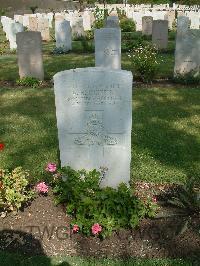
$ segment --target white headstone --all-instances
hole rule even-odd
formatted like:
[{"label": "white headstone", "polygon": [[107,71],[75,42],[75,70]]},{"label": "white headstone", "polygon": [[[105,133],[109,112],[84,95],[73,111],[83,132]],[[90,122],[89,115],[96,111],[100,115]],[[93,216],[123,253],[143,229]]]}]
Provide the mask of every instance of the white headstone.
[{"label": "white headstone", "polygon": [[121,69],[121,30],[118,28],[103,28],[101,29],[96,29],[95,32],[95,66],[112,68],[113,69]]},{"label": "white headstone", "polygon": [[175,58],[174,76],[181,75],[190,74],[194,76],[199,75],[200,75],[200,30],[196,30],[188,29],[187,27],[187,30],[181,31],[177,34],[176,41]]},{"label": "white headstone", "polygon": [[83,22],[83,18],[79,17],[74,17],[71,23],[72,27],[71,25],[72,29],[72,34],[73,38],[75,38],[80,37],[85,35],[84,31]]},{"label": "white headstone", "polygon": [[128,183],[130,179],[131,145],[132,111],[132,73],[128,71],[107,69],[98,67],[100,68],[89,68],[69,70],[57,73],[54,77],[54,85],[58,133],[61,165],[66,166],[68,165],[77,170],[82,169],[90,170],[95,169],[99,170],[100,167],[105,167],[109,169],[101,186],[107,186],[116,187],[122,182]]},{"label": "white headstone", "polygon": [[71,50],[72,48],[72,40],[71,31],[70,22],[65,20],[58,20],[56,21],[55,22],[55,29],[56,47],[58,48],[62,48],[64,52]]},{"label": "white headstone", "polygon": [[41,32],[42,40],[47,41],[51,40],[50,39],[49,23],[48,19],[46,18],[41,17],[41,19],[39,16],[38,21],[38,31]]},{"label": "white headstone", "polygon": [[23,32],[24,30],[24,29],[23,25],[17,22],[13,22],[9,24],[9,37],[10,49],[13,50],[11,49],[15,49],[17,48],[16,39],[16,34],[19,32]]}]

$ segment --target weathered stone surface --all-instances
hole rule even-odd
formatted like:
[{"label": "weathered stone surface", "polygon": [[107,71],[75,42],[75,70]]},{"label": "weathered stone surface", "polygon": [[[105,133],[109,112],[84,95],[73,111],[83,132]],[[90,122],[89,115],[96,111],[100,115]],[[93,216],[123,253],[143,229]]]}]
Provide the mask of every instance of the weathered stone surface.
[{"label": "weathered stone surface", "polygon": [[128,71],[116,70],[111,70],[99,67],[97,68],[89,68],[69,70],[57,73],[54,77],[54,85],[58,133],[60,153],[60,157],[62,166],[70,166],[75,169],[85,169],[89,170],[104,167],[108,168],[105,178],[102,183],[102,186],[108,186],[115,187],[122,182],[128,183],[130,179],[131,141],[132,115],[132,73]]},{"label": "weathered stone surface", "polygon": [[178,16],[177,23],[177,35],[183,35],[187,32],[190,27],[190,21],[188,17],[184,16],[180,16],[179,18]]},{"label": "weathered stone surface", "polygon": [[23,32],[17,33],[16,37],[17,47],[18,60],[19,72],[20,78],[27,77],[35,77],[43,81],[44,77],[43,63],[42,56],[42,52],[41,33],[39,32],[33,32],[29,31],[31,32]]},{"label": "weathered stone surface", "polygon": [[149,16],[146,16],[142,17],[142,34],[144,35],[148,35],[146,36],[152,35],[152,31],[153,17]]},{"label": "weathered stone surface", "polygon": [[121,67],[121,30],[118,28],[104,28],[100,29],[96,29],[95,32],[95,66],[106,67],[114,69],[120,69]]},{"label": "weathered stone surface", "polygon": [[38,31],[41,32],[42,40],[47,41],[51,40],[50,39],[49,24],[49,22],[47,18],[38,18]]},{"label": "weathered stone surface", "polygon": [[119,28],[119,20],[118,16],[109,16],[106,18],[106,22],[105,27],[108,28]]},{"label": "weathered stone surface", "polygon": [[28,30],[31,31],[38,31],[38,18],[36,17],[31,17],[30,15],[29,19]]},{"label": "weathered stone surface", "polygon": [[83,24],[83,18],[79,17],[74,17],[71,23],[72,30],[72,34],[73,38],[78,38],[76,37],[84,36],[85,34]]},{"label": "weathered stone surface", "polygon": [[200,73],[200,30],[194,30],[186,28],[187,30],[182,31],[184,30],[178,32],[176,39],[175,60],[174,74],[175,76],[180,75],[190,74],[194,76],[199,75]]},{"label": "weathered stone surface", "polygon": [[168,21],[166,20],[155,20],[153,21],[152,36],[152,41],[155,46],[160,49],[164,49],[167,48],[168,44]]},{"label": "weathered stone surface", "polygon": [[13,22],[9,24],[9,38],[8,36],[9,40],[10,47],[11,51],[12,49],[16,49],[17,48],[16,39],[16,34],[19,32],[23,32],[24,30],[24,29],[23,25],[17,22]]},{"label": "weathered stone surface", "polygon": [[65,51],[68,51],[72,49],[72,40],[71,31],[70,22],[65,20],[59,20],[55,21],[55,29],[56,47],[58,48],[62,48],[64,52]]}]

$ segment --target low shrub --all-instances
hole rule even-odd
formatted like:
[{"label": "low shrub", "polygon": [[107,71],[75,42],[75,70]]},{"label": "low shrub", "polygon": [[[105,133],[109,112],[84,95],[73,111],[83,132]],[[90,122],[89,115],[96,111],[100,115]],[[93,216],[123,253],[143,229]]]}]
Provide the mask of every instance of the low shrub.
[{"label": "low shrub", "polygon": [[173,79],[174,82],[177,83],[183,84],[186,85],[194,84],[199,85],[200,83],[200,74],[197,73],[193,71],[190,72],[185,74],[176,74]]},{"label": "low shrub", "polygon": [[132,19],[126,18],[122,18],[120,21],[120,27],[122,32],[134,32],[136,31],[136,27],[135,23]]},{"label": "low shrub", "polygon": [[18,79],[16,82],[17,85],[22,86],[30,87],[34,88],[38,87],[41,83],[41,81],[34,77],[25,77],[21,79]]},{"label": "low shrub", "polygon": [[66,204],[66,211],[72,218],[72,227],[74,232],[79,231],[86,235],[97,235],[102,238],[111,235],[114,230],[118,230],[120,228],[135,228],[139,223],[140,219],[146,216],[151,217],[155,215],[156,204],[151,200],[146,204],[145,204],[135,196],[132,190],[122,183],[116,189],[109,187],[101,188],[101,182],[106,175],[107,169],[102,167],[99,171],[93,170],[88,172],[84,170],[76,171],[67,166],[51,174],[53,177],[51,183],[53,186],[53,191],[55,194],[55,203],[62,203]]},{"label": "low shrub", "polygon": [[188,183],[183,186],[179,187],[179,188],[175,195],[168,199],[168,203],[169,203],[174,206],[182,209],[188,213],[190,214],[199,213],[200,213],[200,183],[197,184],[193,179],[192,179],[188,181]]},{"label": "low shrub", "polygon": [[21,206],[32,198],[34,194],[33,190],[31,190],[30,185],[30,177],[28,171],[23,170],[21,167],[16,168],[10,172],[9,170],[0,169],[0,211],[18,211]]},{"label": "low shrub", "polygon": [[129,55],[133,68],[137,75],[141,78],[143,82],[152,82],[152,81],[155,77],[159,65],[158,60],[158,52],[154,46],[150,44],[145,44],[142,42],[140,42],[137,47],[130,52]]},{"label": "low shrub", "polygon": [[56,55],[60,55],[69,53],[69,51],[67,51],[63,48],[61,47],[57,48],[57,47],[53,49],[52,54]]}]

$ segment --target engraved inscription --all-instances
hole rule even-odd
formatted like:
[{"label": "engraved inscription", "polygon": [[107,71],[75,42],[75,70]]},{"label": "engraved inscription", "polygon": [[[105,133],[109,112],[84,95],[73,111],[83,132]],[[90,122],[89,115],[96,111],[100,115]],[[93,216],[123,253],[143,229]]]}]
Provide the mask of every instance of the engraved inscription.
[{"label": "engraved inscription", "polygon": [[108,56],[107,55],[113,56],[118,55],[119,55],[119,50],[107,48],[104,48],[104,55]]},{"label": "engraved inscription", "polygon": [[78,145],[116,145],[118,142],[116,137],[109,136],[109,135],[105,133],[105,131],[103,123],[103,116],[102,111],[91,111],[86,121],[86,123],[85,127],[86,133],[84,134],[80,134],[80,136],[74,138],[74,143]]},{"label": "engraved inscription", "polygon": [[67,103],[71,104],[73,106],[84,104],[85,105],[98,105],[106,103],[106,104],[113,105],[122,100],[121,97],[122,96],[117,95],[115,90],[112,90],[118,88],[119,88],[119,84],[113,84],[109,87],[111,88],[105,87],[100,87],[99,89],[95,89],[95,87],[91,88],[93,87],[88,86],[88,87],[89,88],[78,91],[74,88],[74,89],[69,97],[66,98]]}]

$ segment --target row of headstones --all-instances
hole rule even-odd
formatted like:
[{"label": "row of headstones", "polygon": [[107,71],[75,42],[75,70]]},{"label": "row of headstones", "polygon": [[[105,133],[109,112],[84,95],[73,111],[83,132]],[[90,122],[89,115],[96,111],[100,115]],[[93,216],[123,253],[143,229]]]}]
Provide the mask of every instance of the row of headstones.
[{"label": "row of headstones", "polygon": [[[102,170],[102,181],[101,186],[107,186],[116,187],[122,182],[129,184],[130,176],[131,148],[132,108],[132,76],[131,72],[117,69],[111,69],[114,65],[109,64],[109,61],[113,62],[118,61],[120,52],[119,48],[121,43],[120,35],[121,33],[119,27],[99,29],[95,31],[95,49],[96,63],[99,62],[99,66],[105,65],[102,67],[69,70],[57,73],[54,77],[54,86],[57,122],[60,154],[61,165],[65,166],[69,165],[75,169],[98,169]],[[181,62],[176,60],[177,67],[180,62],[179,67],[186,62],[184,70],[189,70],[190,66],[194,67],[194,63],[200,66],[199,56],[200,40],[199,30],[195,30],[189,29],[189,19],[186,17],[180,17],[178,21],[178,29],[176,47],[176,57],[181,55]],[[121,66],[118,62],[117,67]],[[184,61],[190,58],[190,61]],[[107,65],[105,63],[108,58]]]},{"label": "row of headstones", "polygon": [[[19,17],[14,20],[8,17],[4,16],[1,17],[1,22],[3,27],[3,31],[6,33],[6,37],[10,44],[10,49],[16,49],[16,33],[24,31],[24,27],[27,27],[29,31],[37,31],[41,32],[43,42],[44,41],[49,41],[50,39],[49,21],[48,18],[35,16],[33,15],[29,15],[31,16],[24,16],[29,19],[24,21],[27,23],[21,23]],[[86,30],[92,29],[91,28],[91,18],[88,12],[88,16],[87,19],[83,20],[83,17],[73,16],[71,16],[71,18],[68,16],[72,30],[72,35],[73,37],[84,36]],[[67,18],[66,16],[61,16],[61,14],[57,14],[55,21],[58,22]]]},{"label": "row of headstones", "polygon": [[[186,17],[180,17],[178,21],[175,57],[175,66],[174,70],[175,74],[184,74],[192,71],[199,72],[200,62],[200,30],[189,29],[189,19]],[[20,77],[31,76],[36,77],[40,79],[44,79],[44,74],[42,56],[42,44],[41,33],[37,32],[25,32],[17,34],[19,73]],[[107,28],[97,29],[95,31],[95,66],[106,67],[114,69],[121,69],[121,31],[119,27],[114,27],[112,19],[110,18],[107,23]],[[70,32],[70,26],[68,21],[59,21],[57,27],[57,31],[60,35],[56,39],[60,41],[56,43],[62,47],[65,45],[66,49],[71,49],[71,44],[69,40]],[[160,46],[167,44],[167,21],[155,21],[155,28],[153,31],[153,36],[156,36],[155,39]]]},{"label": "row of headstones", "polygon": [[[65,166],[69,165],[75,169],[102,169],[104,179],[100,185],[105,186],[117,187],[122,181],[128,184],[130,178],[131,144],[132,112],[132,72],[121,70],[121,32],[119,27],[99,29],[95,31],[95,61],[96,67],[92,68],[77,69],[69,70],[57,73],[54,77],[54,87],[59,144],[61,165]],[[43,69],[41,45],[42,44],[41,33],[37,32],[23,32],[17,34],[19,68],[21,72],[20,75],[34,76],[40,74],[39,78],[43,78]],[[181,60],[180,64],[185,63],[184,60],[189,58],[200,65],[197,57],[200,53],[198,53],[200,36],[198,31],[189,29],[189,19],[181,16],[178,22],[178,28],[176,50],[176,57],[180,57]],[[185,66],[189,68],[188,61]]]}]

